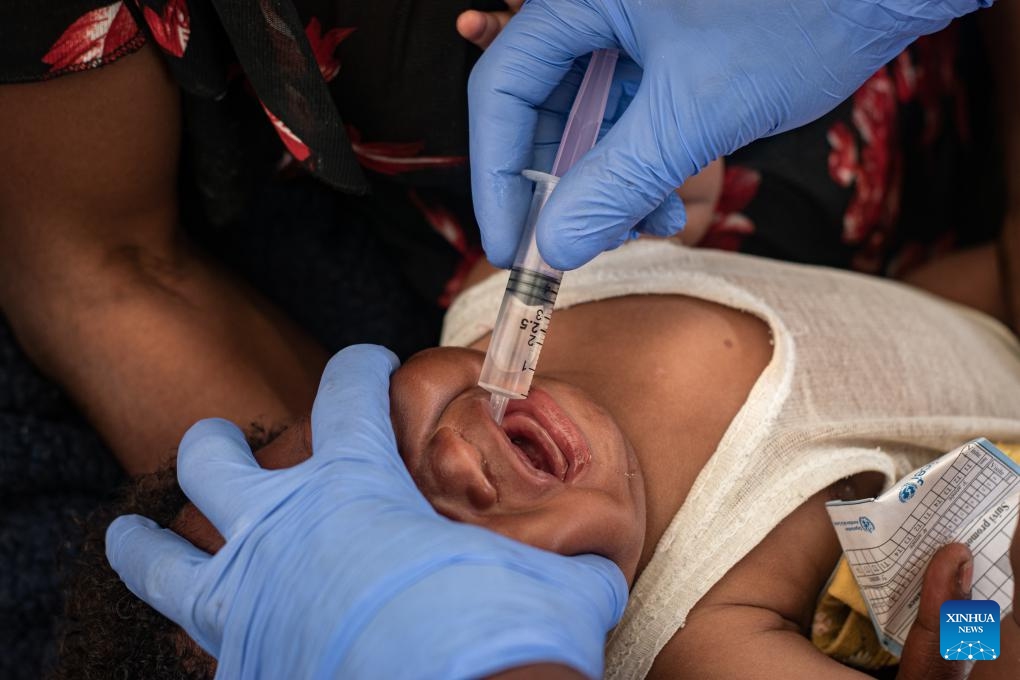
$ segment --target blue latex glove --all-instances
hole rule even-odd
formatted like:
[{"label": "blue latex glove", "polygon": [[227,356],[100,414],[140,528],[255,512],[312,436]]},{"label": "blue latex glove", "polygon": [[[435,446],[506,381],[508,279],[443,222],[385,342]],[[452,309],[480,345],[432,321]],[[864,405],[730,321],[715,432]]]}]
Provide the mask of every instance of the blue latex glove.
[{"label": "blue latex glove", "polygon": [[107,558],[130,590],[177,623],[218,660],[218,678],[468,678],[537,662],[561,662],[594,677],[601,675],[605,633],[621,616],[627,596],[626,580],[613,562],[594,556],[568,558],[535,549],[477,527],[455,523],[437,515],[417,489],[398,456],[389,417],[388,378],[398,361],[381,347],[359,346],[340,351],[327,366],[312,413],[313,457],[294,468],[272,471],[259,468],[238,428],[223,420],[202,420],[185,434],[178,453],[178,478],[185,493],[224,536],[227,544],[212,557],[177,535],[140,516],[120,516],[107,531]]},{"label": "blue latex glove", "polygon": [[471,74],[469,93],[473,197],[486,252],[492,263],[504,267],[511,265],[528,209],[532,184],[519,174],[533,165],[538,111],[565,117],[571,99],[556,91],[575,58],[601,48],[618,47],[645,70],[631,105],[598,145],[563,177],[542,213],[537,226],[539,248],[549,265],[569,270],[624,242],[641,219],[641,229],[663,236],[680,230],[685,216],[673,190],[710,162],[759,138],[806,124],[832,109],[916,37],[942,29],[955,17],[991,4],[989,0],[528,0],[484,54]]}]

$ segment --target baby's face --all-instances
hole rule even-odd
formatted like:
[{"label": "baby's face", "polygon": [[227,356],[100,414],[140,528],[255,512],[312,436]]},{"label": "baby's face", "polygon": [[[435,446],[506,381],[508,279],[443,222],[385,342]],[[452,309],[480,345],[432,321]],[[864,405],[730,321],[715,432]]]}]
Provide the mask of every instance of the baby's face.
[{"label": "baby's face", "polygon": [[394,374],[391,383],[391,415],[401,455],[419,489],[438,512],[452,519],[485,527],[527,544],[563,554],[597,553],[615,561],[632,580],[644,539],[645,514],[643,481],[631,446],[609,414],[580,389],[556,380],[535,378],[528,400],[511,400],[502,424],[498,426],[489,413],[489,394],[476,385],[484,357],[480,351],[444,348],[416,354]]},{"label": "baby's face", "polygon": [[[645,513],[643,481],[631,447],[608,413],[577,388],[559,381],[536,378],[528,399],[511,401],[502,425],[497,427],[488,410],[489,395],[476,385],[484,355],[474,350],[432,349],[415,355],[392,376],[390,392],[392,420],[400,452],[417,486],[437,511],[452,519],[482,526],[530,545],[567,555],[597,553],[614,561],[632,581],[644,539]],[[254,455],[264,468],[277,469],[295,466],[311,455],[311,436],[308,418],[294,424]],[[223,539],[201,513],[189,503],[170,526],[204,550],[214,554],[223,544]]]}]

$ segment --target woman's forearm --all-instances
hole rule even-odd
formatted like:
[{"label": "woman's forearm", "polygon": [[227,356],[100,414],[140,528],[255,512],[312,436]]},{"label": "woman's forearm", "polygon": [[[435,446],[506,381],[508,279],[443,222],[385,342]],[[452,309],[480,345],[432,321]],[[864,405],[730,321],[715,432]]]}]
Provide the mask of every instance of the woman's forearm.
[{"label": "woman's forearm", "polygon": [[191,247],[177,229],[176,188],[180,139],[180,106],[176,87],[152,47],[97,70],[39,83],[0,87],[0,151],[6,166],[0,180],[0,307],[29,357],[73,397],[130,474],[152,471],[171,456],[182,433],[196,419],[220,415],[246,428],[255,420],[272,427],[308,410],[327,354],[264,301]]}]

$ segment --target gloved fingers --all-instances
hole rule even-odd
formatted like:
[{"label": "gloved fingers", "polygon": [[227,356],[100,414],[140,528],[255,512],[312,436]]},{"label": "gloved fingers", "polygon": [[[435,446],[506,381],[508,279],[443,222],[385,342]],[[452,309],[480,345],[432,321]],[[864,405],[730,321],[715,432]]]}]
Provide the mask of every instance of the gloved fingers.
[{"label": "gloved fingers", "polygon": [[573,563],[573,568],[578,571],[578,575],[573,581],[578,584],[582,583],[586,586],[576,592],[583,592],[599,609],[600,619],[606,623],[608,628],[616,625],[622,616],[628,600],[629,594],[628,584],[624,575],[617,564],[599,555],[586,554],[567,558]]},{"label": "gloved fingers", "polygon": [[547,173],[551,171],[565,127],[569,112],[577,93],[589,59],[582,57],[576,60],[560,82],[542,105],[536,107],[536,123],[533,144],[533,159],[528,168]]},{"label": "gloved fingers", "polygon": [[671,192],[664,201],[638,224],[637,230],[642,233],[654,236],[663,237],[673,236],[684,228],[686,221],[686,211],[683,201],[675,192]]},{"label": "gloved fingers", "polygon": [[[561,81],[543,103],[536,108],[537,118],[534,140],[534,161],[529,168],[545,172],[550,172],[572,107],[590,61],[590,54],[576,59]],[[598,137],[602,138],[621,117],[633,99],[640,83],[642,70],[630,59],[621,53],[617,60]]]},{"label": "gloved fingers", "polygon": [[400,365],[397,356],[382,346],[364,344],[346,347],[331,358],[324,371],[312,410],[311,420],[313,451],[313,461],[352,453],[377,454],[381,451],[399,462],[390,416],[389,393],[390,374]]},{"label": "gloved fingers", "polygon": [[616,64],[613,76],[613,81],[610,89],[603,121],[604,130],[600,132],[599,138],[603,137],[605,132],[619,121],[633,100],[636,95],[643,77],[643,69],[632,59],[624,53],[620,51]]},{"label": "gloved fingers", "polygon": [[897,676],[897,680],[963,680],[969,676],[973,664],[961,661],[944,659],[940,643],[940,609],[944,601],[970,599],[973,562],[969,549],[964,544],[949,544],[936,552],[928,566],[923,581],[918,614],[905,642]]},{"label": "gloved fingers", "polygon": [[203,594],[195,592],[200,573],[210,556],[170,530],[162,528],[147,518],[136,515],[127,515],[116,518],[106,531],[106,555],[111,566],[131,592],[183,628],[210,653],[217,656],[220,640],[217,631],[204,631],[198,623],[202,616],[196,610],[196,600]]},{"label": "gloved fingers", "polygon": [[[633,227],[671,196],[685,178],[670,170],[674,164],[666,154],[672,150],[668,137],[677,137],[675,130],[669,135],[660,134],[650,89],[643,85],[619,121],[560,181],[545,206],[537,224],[537,242],[543,258],[554,268],[566,270],[575,268],[589,261],[601,252],[617,247],[627,240]],[[668,212],[656,217],[656,228],[665,229],[664,224],[670,217]],[[675,218],[678,203],[672,202],[666,210],[672,210]]]},{"label": "gloved fingers", "polygon": [[508,24],[474,67],[469,80],[470,148],[474,205],[481,230],[483,247],[489,259],[497,266],[510,267],[517,247],[530,200],[531,184],[519,174],[534,165],[533,149],[538,109],[547,100],[571,69],[575,58],[601,48],[614,47],[612,31],[592,9],[581,4],[561,5],[555,15],[544,3],[530,2]]},{"label": "gloved fingers", "polygon": [[269,475],[258,464],[241,430],[231,422],[221,419],[208,419],[197,422],[185,434],[178,449],[177,472],[179,484],[184,493],[228,541],[240,531],[244,530],[257,512],[255,508],[259,503],[259,481]]}]

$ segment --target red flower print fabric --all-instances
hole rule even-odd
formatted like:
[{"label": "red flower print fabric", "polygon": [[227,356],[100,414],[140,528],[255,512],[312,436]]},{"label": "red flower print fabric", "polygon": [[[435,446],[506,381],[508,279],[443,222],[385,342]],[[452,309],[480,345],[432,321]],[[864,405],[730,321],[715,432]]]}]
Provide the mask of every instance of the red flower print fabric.
[{"label": "red flower print fabric", "polygon": [[761,184],[761,174],[750,168],[732,164],[727,164],[724,175],[723,188],[716,206],[712,222],[706,234],[698,245],[704,247],[726,250],[739,250],[745,238],[755,232],[754,222],[743,211],[756,195]]},{"label": "red flower print fabric", "polygon": [[335,51],[340,43],[353,33],[356,29],[352,27],[346,28],[331,28],[323,34],[321,24],[318,18],[313,17],[309,22],[306,28],[306,35],[321,73],[326,82],[331,82],[340,72],[341,62]]},{"label": "red flower print fabric", "polygon": [[888,72],[883,69],[870,78],[853,96],[851,120],[860,142],[860,146],[849,126],[841,120],[834,123],[826,135],[831,149],[828,159],[829,176],[841,187],[853,187],[853,194],[844,214],[842,239],[849,244],[864,244],[877,228],[890,229],[896,218],[896,205],[895,190],[898,185],[895,175],[898,169],[895,147],[898,108],[896,96],[897,88]]},{"label": "red flower print fabric", "polygon": [[859,165],[857,143],[848,125],[840,120],[833,124],[827,133],[827,140],[832,149],[828,157],[828,164],[829,174],[836,183],[844,187],[849,187],[855,179]]},{"label": "red flower print fabric", "polygon": [[437,302],[443,308],[448,307],[463,288],[467,276],[483,252],[477,247],[470,244],[466,233],[460,221],[453,212],[435,202],[426,202],[415,190],[408,190],[408,197],[423,215],[430,227],[444,239],[457,253],[460,257],[457,267],[448,280]]},{"label": "red flower print fabric", "polygon": [[379,142],[364,142],[359,131],[352,126],[348,126],[347,131],[357,160],[363,167],[384,175],[394,175],[431,168],[460,166],[467,163],[467,156],[423,156],[419,155],[424,149],[425,145],[423,141],[405,143]]},{"label": "red flower print fabric", "polygon": [[166,53],[178,58],[183,57],[188,44],[191,30],[188,7],[185,0],[168,0],[164,6],[161,15],[146,5],[143,9],[144,17],[154,39]]},{"label": "red flower print fabric", "polygon": [[118,1],[83,14],[66,29],[41,59],[50,66],[49,73],[93,67],[112,57],[120,56],[122,52],[132,41],[140,36],[136,23],[122,1]]},{"label": "red flower print fabric", "polygon": [[299,162],[303,162],[308,159],[311,154],[309,147],[282,121],[267,108],[264,103],[260,103],[264,111],[273,125],[275,130],[284,144],[287,150],[292,157]]}]

